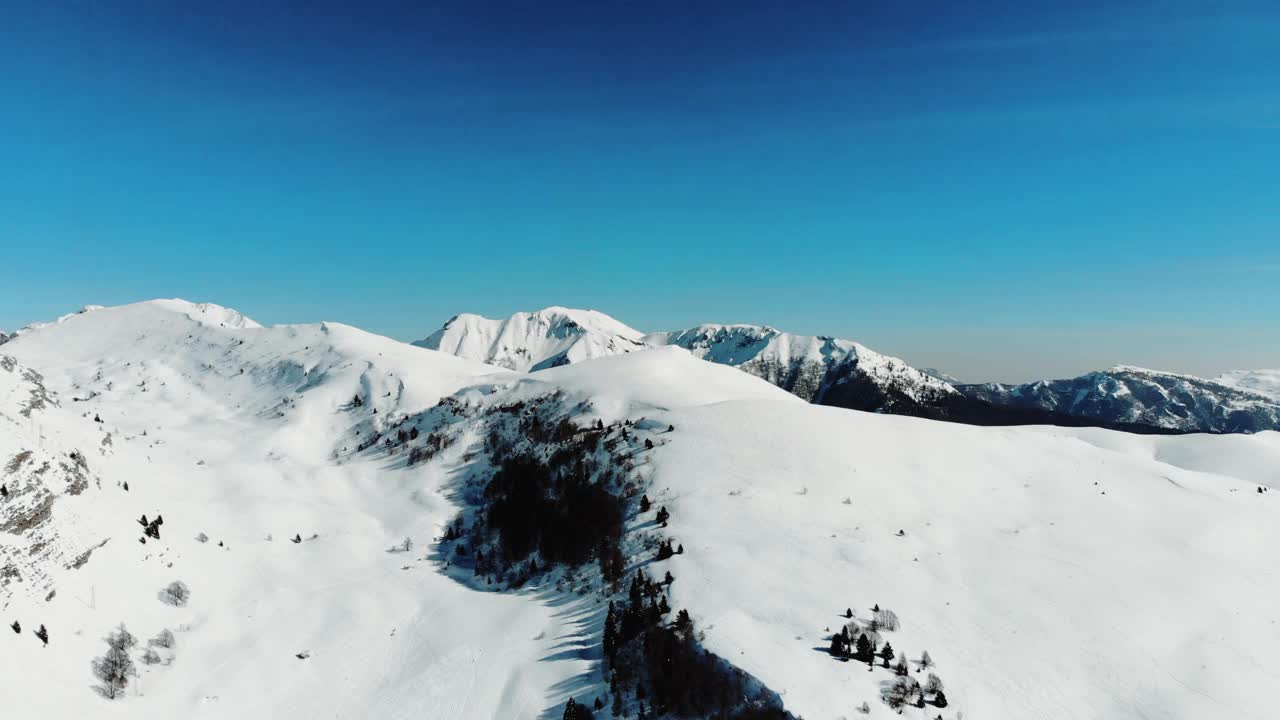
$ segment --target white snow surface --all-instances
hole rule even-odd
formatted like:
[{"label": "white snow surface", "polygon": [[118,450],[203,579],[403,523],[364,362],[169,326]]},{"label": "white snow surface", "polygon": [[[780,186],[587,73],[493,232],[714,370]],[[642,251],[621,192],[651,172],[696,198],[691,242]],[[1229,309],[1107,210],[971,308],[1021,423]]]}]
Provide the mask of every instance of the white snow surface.
[{"label": "white snow surface", "polygon": [[[429,556],[432,540],[455,513],[448,484],[466,461],[461,445],[410,469],[353,449],[360,438],[449,395],[519,398],[556,390],[586,400],[592,415],[632,419],[656,447],[638,457],[650,497],[672,510],[667,534],[687,552],[648,567],[650,574],[673,573],[672,607],[689,609],[708,647],[778,691],[791,712],[809,719],[862,717],[853,708],[868,701],[872,718],[899,717],[877,699],[889,671],[832,660],[824,651],[847,606],[865,620],[873,603],[897,611],[903,627],[883,636],[913,658],[928,649],[951,702],[947,710],[909,708],[901,717],[1183,719],[1273,717],[1280,576],[1268,560],[1280,541],[1279,495],[1256,488],[1280,485],[1280,435],[1148,437],[1091,429],[975,427],[810,405],[755,377],[669,347],[606,357],[531,374],[511,372],[330,323],[262,328],[230,310],[160,301],[98,310],[24,332],[2,348],[0,379],[0,470],[21,501],[0,505],[0,526],[28,515],[33,499],[55,498],[35,533],[0,533],[0,549],[23,578],[0,586],[2,625],[21,620],[21,636],[0,627],[0,699],[44,717],[217,718],[558,718],[566,696],[600,686],[591,652],[600,613],[592,600],[536,587],[512,594],[479,592],[449,579]],[[124,698],[108,702],[93,692],[89,661],[106,648],[101,638],[120,621],[144,642],[167,626],[178,636],[172,663],[144,667]],[[73,450],[86,459],[88,484],[78,495],[61,468]],[[190,584],[191,601],[179,609],[159,602],[157,592],[173,579]],[[162,540],[139,544],[138,515],[163,513]],[[2,466],[25,449],[33,454],[11,473]],[[411,553],[386,552],[406,535],[415,542]],[[51,632],[47,648],[30,634],[42,622]],[[42,386],[57,395],[28,413]],[[104,541],[77,570],[69,560]],[[58,471],[33,472],[45,460]]]}]

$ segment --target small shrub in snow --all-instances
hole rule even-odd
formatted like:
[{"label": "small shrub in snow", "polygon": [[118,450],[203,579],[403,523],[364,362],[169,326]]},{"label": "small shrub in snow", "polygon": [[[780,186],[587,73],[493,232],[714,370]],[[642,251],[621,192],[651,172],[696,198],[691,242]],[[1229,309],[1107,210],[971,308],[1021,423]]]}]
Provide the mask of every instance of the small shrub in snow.
[{"label": "small shrub in snow", "polygon": [[900,709],[909,704],[916,704],[921,692],[918,682],[911,677],[901,676],[882,686],[882,698],[892,709]]},{"label": "small shrub in snow", "polygon": [[175,640],[173,632],[166,628],[161,631],[156,637],[149,640],[148,644],[152,646],[162,647],[168,649],[172,649],[175,645]]},{"label": "small shrub in snow", "polygon": [[141,658],[144,664],[151,665],[157,664],[161,662],[161,659],[158,653],[152,647],[148,647],[144,652]]},{"label": "small shrub in snow", "polygon": [[208,543],[209,537],[204,532],[200,532],[195,539],[199,542],[204,543]]}]

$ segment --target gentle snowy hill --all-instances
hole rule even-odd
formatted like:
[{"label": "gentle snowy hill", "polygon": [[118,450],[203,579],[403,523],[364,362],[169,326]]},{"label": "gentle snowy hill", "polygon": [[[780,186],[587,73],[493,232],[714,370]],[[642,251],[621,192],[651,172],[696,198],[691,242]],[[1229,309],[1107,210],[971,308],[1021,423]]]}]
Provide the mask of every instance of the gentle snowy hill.
[{"label": "gentle snowy hill", "polygon": [[[1280,435],[1149,437],[1094,429],[986,428],[857,413],[760,396],[747,387],[721,393],[722,402],[669,408],[669,394],[696,393],[709,382],[649,367],[626,373],[666,377],[665,383],[605,386],[594,362],[557,370],[557,386],[579,390],[612,408],[625,401],[636,416],[675,426],[648,458],[654,502],[671,508],[669,535],[688,548],[687,554],[653,564],[650,573],[673,572],[672,607],[688,607],[706,633],[706,647],[733,661],[781,694],[791,712],[811,718],[856,717],[855,706],[868,700],[872,717],[895,717],[877,698],[889,671],[833,660],[826,654],[830,628],[839,629],[846,606],[865,622],[873,604],[896,611],[903,628],[882,636],[914,658],[928,649],[952,702],[944,717],[1132,718],[1269,717],[1275,618],[1271,600],[1280,589],[1280,576],[1265,570],[1267,549],[1280,540],[1277,497],[1256,488],[1280,483]],[[617,359],[617,364],[657,363],[664,358],[644,353]],[[931,706],[905,715],[931,719],[941,711]]]},{"label": "gentle snowy hill", "polygon": [[1229,386],[1265,395],[1280,402],[1280,369],[1268,369],[1270,370],[1236,371],[1225,373],[1213,381]]},{"label": "gentle snowy hill", "polygon": [[965,395],[994,404],[1055,412],[1111,423],[1132,423],[1185,431],[1222,432],[1253,432],[1280,428],[1280,401],[1252,390],[1195,377],[1126,366],[1117,366],[1110,369],[1070,379],[1037,382],[1020,385],[988,384],[960,386]]},{"label": "gentle snowy hill", "polygon": [[593,358],[629,352],[648,347],[642,340],[642,334],[597,311],[550,307],[533,313],[517,313],[504,320],[489,319],[473,314],[460,314],[451,319],[439,330],[415,345],[514,370],[524,371],[539,370]]}]

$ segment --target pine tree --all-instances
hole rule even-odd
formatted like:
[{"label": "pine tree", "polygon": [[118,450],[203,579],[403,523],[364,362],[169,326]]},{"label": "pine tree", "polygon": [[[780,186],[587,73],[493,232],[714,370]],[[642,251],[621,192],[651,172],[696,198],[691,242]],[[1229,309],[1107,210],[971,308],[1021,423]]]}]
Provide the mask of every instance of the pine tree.
[{"label": "pine tree", "polygon": [[847,646],[844,637],[839,634],[833,634],[830,647],[829,652],[833,657],[844,658],[847,656]]},{"label": "pine tree", "polygon": [[900,676],[906,676],[908,673],[908,667],[905,652],[900,655],[898,661],[894,668],[895,673]]},{"label": "pine tree", "polygon": [[653,449],[654,445],[651,439],[646,438],[644,445],[646,449]]},{"label": "pine tree", "polygon": [[846,610],[845,617],[850,620],[853,616],[853,614],[851,608],[847,608]]},{"label": "pine tree", "polygon": [[15,620],[10,627],[16,635],[21,633],[21,626],[19,622]]},{"label": "pine tree", "polygon": [[664,584],[669,585],[673,583],[674,579],[670,572],[671,571],[666,571],[664,578]]},{"label": "pine tree", "polygon": [[0,497],[8,498],[9,492],[7,488],[7,484],[0,484]]},{"label": "pine tree", "polygon": [[647,497],[647,495],[642,495],[640,502],[640,512],[644,513],[648,512],[651,506],[650,500]]},{"label": "pine tree", "polygon": [[611,708],[611,712],[614,717],[620,717],[623,711],[621,695],[615,690],[613,696]]},{"label": "pine tree", "polygon": [[571,697],[566,704],[563,716],[563,720],[578,720],[578,709],[575,700]]},{"label": "pine tree", "polygon": [[601,698],[597,696],[595,699],[593,706],[596,711],[602,710],[604,705]]},{"label": "pine tree", "polygon": [[692,629],[692,621],[687,609],[681,609],[677,614],[677,618],[675,624],[676,629],[682,633],[686,633]]},{"label": "pine tree", "polygon": [[935,693],[933,703],[936,707],[943,708],[947,707],[948,703],[945,693],[941,690],[940,690]]},{"label": "pine tree", "polygon": [[617,630],[612,603],[606,620],[603,634],[602,647],[606,658],[612,659],[617,647]]},{"label": "pine tree", "polygon": [[683,546],[681,543],[677,548],[675,552],[675,554],[682,554],[684,553]]},{"label": "pine tree", "polygon": [[868,658],[874,658],[874,649],[872,643],[866,634],[864,633],[859,635],[856,646],[856,659],[863,661],[868,661]]},{"label": "pine tree", "polygon": [[886,642],[880,652],[880,656],[883,661],[883,667],[888,668],[895,654],[890,643]]},{"label": "pine tree", "polygon": [[37,638],[41,640],[45,647],[47,646],[49,641],[49,636],[47,630],[42,623],[34,634]]},{"label": "pine tree", "polygon": [[659,510],[655,518],[655,520],[658,524],[662,524],[666,523],[670,516],[670,515],[664,505]]},{"label": "pine tree", "polygon": [[920,668],[923,669],[927,669],[933,666],[933,662],[931,657],[927,651],[924,651],[919,662]]}]

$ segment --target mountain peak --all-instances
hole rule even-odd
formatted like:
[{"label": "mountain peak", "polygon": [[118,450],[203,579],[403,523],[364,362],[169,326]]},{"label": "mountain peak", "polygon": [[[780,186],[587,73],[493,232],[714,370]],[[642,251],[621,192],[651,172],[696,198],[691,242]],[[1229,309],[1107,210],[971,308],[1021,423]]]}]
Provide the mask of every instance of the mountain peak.
[{"label": "mountain peak", "polygon": [[551,306],[532,312],[518,312],[504,319],[493,319],[470,313],[457,314],[430,336],[412,344],[517,371],[534,371],[601,356],[625,353],[650,347],[644,342],[642,333],[601,312]]}]

